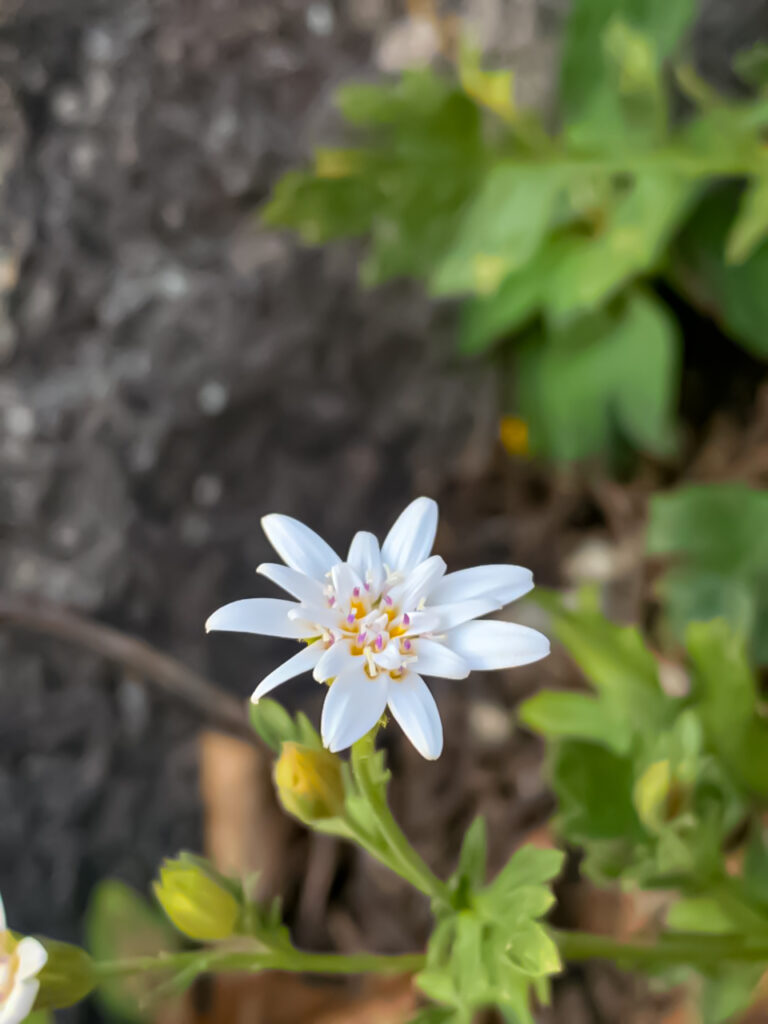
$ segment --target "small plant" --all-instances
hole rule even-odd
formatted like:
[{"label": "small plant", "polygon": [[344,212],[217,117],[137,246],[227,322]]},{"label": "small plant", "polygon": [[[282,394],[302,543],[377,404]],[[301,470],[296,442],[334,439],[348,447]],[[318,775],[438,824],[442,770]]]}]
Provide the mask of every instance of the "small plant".
[{"label": "small plant", "polygon": [[[267,516],[264,529],[287,564],[262,566],[262,572],[297,596],[297,602],[250,599],[215,611],[208,627],[303,637],[307,646],[257,686],[251,713],[253,727],[276,755],[276,790],[285,810],[310,828],[354,842],[430,900],[434,924],[426,950],[401,955],[309,953],[295,948],[277,902],[264,907],[253,898],[253,879],[227,879],[201,858],[185,854],[162,865],[154,893],[174,929],[125,887],[107,882],[95,891],[87,928],[98,959],[72,946],[4,934],[1,1024],[17,1024],[31,1010],[67,1006],[96,988],[121,1019],[138,1019],[133,992],[158,1000],[180,993],[202,973],[272,970],[325,974],[411,973],[426,1002],[414,1021],[468,1024],[479,1010],[495,1006],[510,1023],[531,1024],[535,1003],[547,1002],[550,982],[565,961],[606,958],[676,984],[687,974],[703,979],[708,1021],[724,1020],[742,1006],[768,963],[768,840],[761,817],[768,793],[768,732],[742,638],[722,620],[691,625],[687,633],[690,686],[680,697],[664,693],[656,659],[635,629],[613,626],[598,610],[593,596],[585,593],[573,608],[546,591],[536,597],[592,688],[589,693],[542,692],[521,706],[521,722],[545,737],[558,809],[556,827],[563,839],[585,850],[585,872],[598,884],[668,892],[665,924],[640,942],[553,928],[545,921],[556,899],[551,888],[564,863],[562,852],[524,844],[493,879],[487,878],[485,822],[478,818],[466,833],[453,876],[439,879],[410,843],[387,806],[388,769],[375,740],[389,710],[425,757],[439,756],[442,732],[436,706],[419,673],[458,676],[477,669],[527,663],[547,654],[546,638],[520,625],[477,619],[532,588],[530,573],[517,566],[486,566],[445,575],[445,562],[430,554],[438,518],[435,503],[419,498],[403,512],[380,549],[375,536],[357,533],[345,562],[308,527],[286,517]],[[321,737],[303,713],[294,717],[262,694],[294,675],[329,662],[333,651],[334,672],[315,672],[328,686]],[[134,932],[156,951],[136,956],[125,952]],[[327,749],[352,746],[348,762]],[[177,933],[198,945],[183,949]]]},{"label": "small plant", "polygon": [[[714,92],[678,54],[697,7],[691,0],[574,0],[564,42],[557,125],[551,130],[535,113],[516,107],[512,72],[483,70],[477,52],[463,44],[454,77],[423,70],[380,84],[346,85],[338,91],[338,106],[350,129],[351,147],[317,150],[312,170],[290,172],[278,183],[263,215],[267,224],[292,228],[312,246],[351,236],[368,240],[361,280],[371,286],[402,275],[420,279],[434,298],[462,297],[458,347],[467,357],[488,353],[501,342],[511,341],[512,385],[503,388],[513,413],[526,423],[526,450],[558,462],[619,454],[628,447],[663,457],[675,452],[681,355],[678,325],[668,303],[653,287],[658,280],[719,322],[724,331],[756,357],[768,357],[768,309],[763,284],[768,268],[768,151],[764,143],[768,116],[764,48],[739,61],[739,72],[759,90],[753,99],[731,99]],[[688,111],[673,115],[683,99]]]}]

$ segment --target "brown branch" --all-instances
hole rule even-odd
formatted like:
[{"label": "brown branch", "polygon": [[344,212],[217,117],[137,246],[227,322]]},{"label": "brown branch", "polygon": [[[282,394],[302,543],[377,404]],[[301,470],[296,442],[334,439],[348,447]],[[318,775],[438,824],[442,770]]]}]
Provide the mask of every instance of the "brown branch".
[{"label": "brown branch", "polygon": [[259,742],[248,721],[246,710],[242,702],[223,692],[207,680],[149,644],[96,621],[38,599],[32,600],[0,594],[0,625],[25,630],[81,647],[107,660],[118,664],[150,683],[167,696],[174,698],[199,714],[208,723],[259,746]]}]

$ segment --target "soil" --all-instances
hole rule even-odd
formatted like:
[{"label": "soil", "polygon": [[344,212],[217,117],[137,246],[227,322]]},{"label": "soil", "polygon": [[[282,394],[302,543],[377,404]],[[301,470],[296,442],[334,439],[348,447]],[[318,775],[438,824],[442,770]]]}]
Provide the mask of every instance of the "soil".
[{"label": "soil", "polygon": [[[303,518],[339,549],[359,527],[381,533],[412,496],[426,492],[443,502],[438,548],[453,567],[487,560],[522,562],[546,585],[606,569],[616,614],[636,616],[645,585],[637,541],[645,494],[660,473],[649,466],[629,489],[551,473],[507,459],[497,447],[498,395],[493,366],[456,362],[451,308],[431,306],[416,286],[400,284],[366,294],[356,282],[357,252],[351,245],[312,253],[259,225],[256,210],[281,172],[301,161],[332,120],[333,85],[354,75],[371,76],[387,59],[403,12],[389,1],[252,0],[18,0],[0,9],[0,575],[3,591],[54,601],[142,637],[243,699],[283,653],[280,641],[203,635],[204,618],[223,601],[270,592],[252,570],[269,555],[258,517],[276,510]],[[9,631],[0,633],[0,889],[15,928],[79,940],[89,891],[103,877],[119,877],[145,890],[162,856],[205,844],[198,783],[200,717],[155,695],[142,681],[70,646]],[[430,766],[392,734],[394,808],[426,858],[440,872],[452,869],[462,828],[480,811],[488,816],[494,866],[551,813],[538,743],[512,728],[510,708],[543,680],[571,678],[566,662],[553,658],[546,668],[437,687],[448,738],[446,755]],[[285,897],[298,940],[316,948],[414,949],[425,937],[429,911],[366,861],[291,832],[296,875]],[[572,972],[560,983],[553,1021],[627,1021],[626,1006],[645,999],[604,970]],[[562,4],[515,0],[515,25],[531,25],[516,41],[532,95],[550,92]],[[698,33],[702,58],[716,77],[767,5],[745,3],[738,16],[710,3]],[[285,697],[316,716],[320,697],[311,683],[294,685]]]}]

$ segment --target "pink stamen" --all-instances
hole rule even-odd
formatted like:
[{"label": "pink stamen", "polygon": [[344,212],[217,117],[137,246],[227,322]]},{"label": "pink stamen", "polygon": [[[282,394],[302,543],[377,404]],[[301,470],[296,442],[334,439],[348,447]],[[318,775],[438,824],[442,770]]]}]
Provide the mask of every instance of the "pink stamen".
[{"label": "pink stamen", "polygon": [[405,640],[404,643],[404,647],[406,650],[410,650],[412,646],[411,641],[409,640]]},{"label": "pink stamen", "polygon": [[410,621],[410,616],[406,613],[402,617],[403,625],[406,626],[406,627],[410,625],[411,619]]},{"label": "pink stamen", "polygon": [[353,590],[353,595],[356,599],[360,596],[360,588],[356,586]]},{"label": "pink stamen", "polygon": [[389,606],[390,606],[394,603],[393,602],[390,596],[386,595],[384,598],[384,603]]},{"label": "pink stamen", "polygon": [[330,596],[328,600],[329,606],[329,607],[333,607],[335,603],[335,599],[336,600],[334,596]]},{"label": "pink stamen", "polygon": [[376,646],[377,650],[381,651],[383,647],[383,638],[381,634],[379,634],[376,639]]},{"label": "pink stamen", "polygon": [[371,587],[370,583],[366,582],[364,583],[364,587],[366,591],[370,591]]},{"label": "pink stamen", "polygon": [[354,623],[356,619],[356,615],[352,612],[347,617],[347,621],[350,625],[354,624]]},{"label": "pink stamen", "polygon": [[358,646],[363,646],[365,642],[367,634],[364,630],[358,634],[357,641]]}]

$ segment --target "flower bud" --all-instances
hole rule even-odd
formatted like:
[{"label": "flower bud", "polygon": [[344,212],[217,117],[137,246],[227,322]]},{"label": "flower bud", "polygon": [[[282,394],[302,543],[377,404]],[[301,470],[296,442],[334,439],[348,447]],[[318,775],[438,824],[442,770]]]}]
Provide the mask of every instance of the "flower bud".
[{"label": "flower bud", "polygon": [[228,888],[199,860],[182,854],[178,858],[166,860],[160,871],[160,878],[153,886],[156,898],[169,918],[178,930],[190,938],[200,941],[224,940],[233,934],[240,914],[240,906],[232,891]]},{"label": "flower bud", "polygon": [[634,800],[639,818],[647,828],[656,831],[673,821],[685,810],[688,798],[688,789],[673,770],[669,760],[659,760],[649,765],[637,781],[634,790]]},{"label": "flower bud", "polygon": [[314,749],[292,742],[285,742],[275,766],[274,778],[281,803],[288,812],[306,823],[310,823],[341,816],[344,806],[344,788],[339,758],[327,751]]}]

